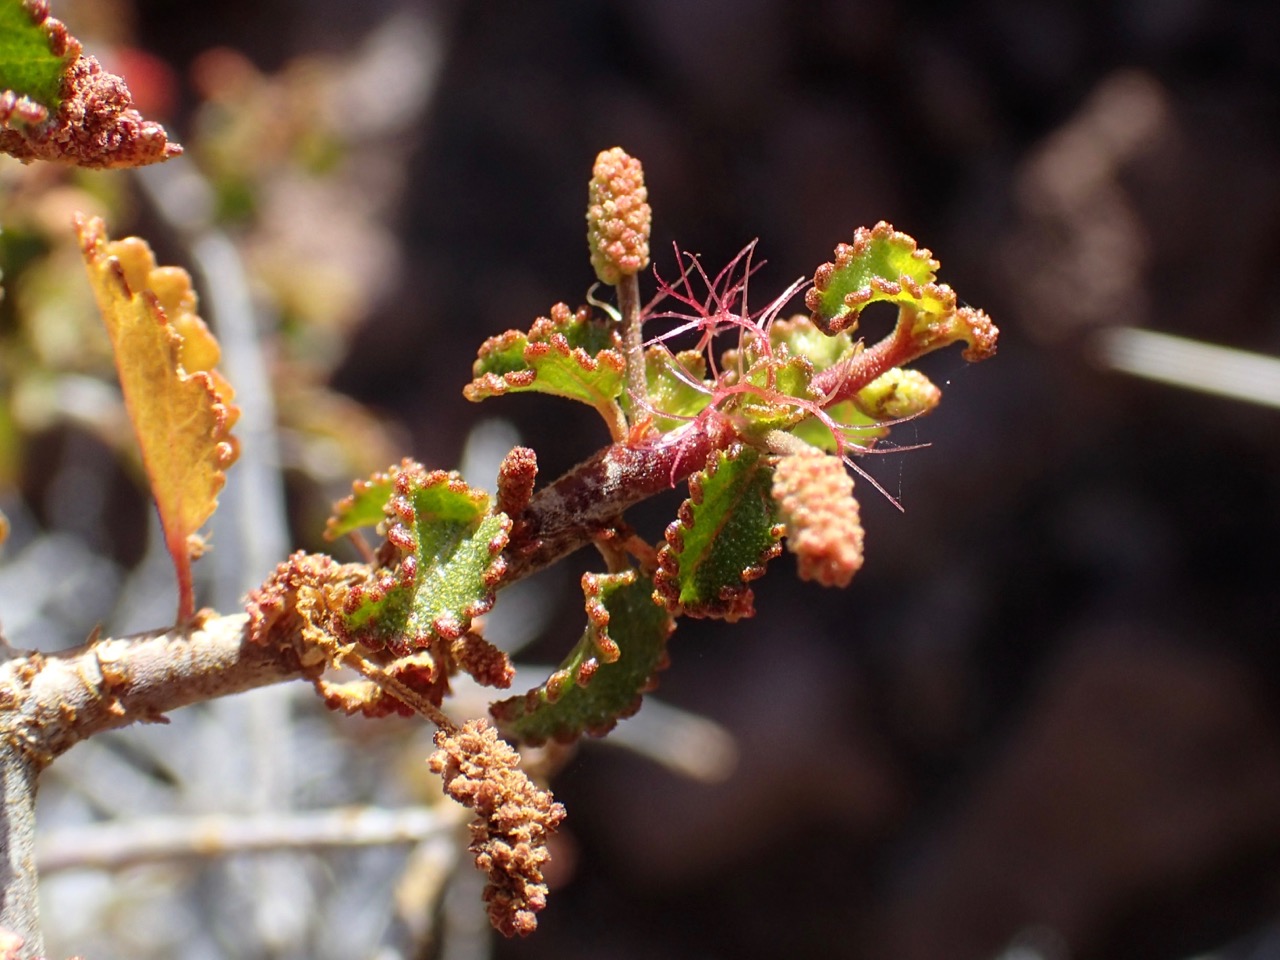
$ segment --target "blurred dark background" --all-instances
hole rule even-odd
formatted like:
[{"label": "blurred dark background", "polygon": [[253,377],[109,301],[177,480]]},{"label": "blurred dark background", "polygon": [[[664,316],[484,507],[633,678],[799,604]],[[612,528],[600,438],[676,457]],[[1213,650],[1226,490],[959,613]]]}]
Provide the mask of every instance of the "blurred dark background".
[{"label": "blurred dark background", "polygon": [[[430,17],[441,41],[439,83],[404,156],[404,192],[391,220],[402,250],[399,274],[360,327],[331,382],[400,424],[414,456],[435,467],[457,462],[470,428],[484,416],[510,417],[550,478],[606,440],[593,412],[538,398],[467,406],[459,395],[478,341],[584,295],[591,281],[583,238],[585,184],[595,152],[618,143],[644,161],[655,216],[655,262],[670,269],[672,239],[717,266],[755,237],[767,262],[754,289],[768,291],[812,272],[855,227],[886,219],[932,249],[962,300],[988,310],[1002,330],[999,358],[971,369],[952,351],[923,365],[945,392],[942,407],[898,439],[930,446],[865,465],[906,507],[900,512],[859,480],[867,537],[867,565],[845,592],[795,582],[784,556],[757,589],[757,618],[735,625],[682,621],[659,695],[722,723],[738,737],[739,766],[725,783],[697,784],[632,755],[584,747],[553,784],[568,810],[558,887],[533,939],[498,946],[497,957],[654,958],[886,957],[916,959],[1280,958],[1280,562],[1280,447],[1276,409],[1134,378],[1110,368],[1100,345],[1111,328],[1146,328],[1265,354],[1280,354],[1280,18],[1273,3],[1147,0],[1083,3],[700,0],[402,3]],[[191,5],[139,0],[135,38],[182,74],[212,45],[234,47],[267,72],[308,51],[348,51],[398,7],[331,0],[223,0]],[[579,601],[568,578],[541,657],[551,661],[576,633]],[[655,537],[674,501],[637,519]],[[864,333],[876,338],[889,322],[871,318]]]}]

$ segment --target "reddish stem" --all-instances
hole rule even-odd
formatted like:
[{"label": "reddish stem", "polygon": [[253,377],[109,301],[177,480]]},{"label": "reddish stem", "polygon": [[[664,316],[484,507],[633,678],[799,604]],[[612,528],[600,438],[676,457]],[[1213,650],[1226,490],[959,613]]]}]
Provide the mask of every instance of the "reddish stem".
[{"label": "reddish stem", "polygon": [[706,416],[648,445],[611,444],[580,464],[534,495],[518,521],[506,554],[509,562],[505,580],[510,583],[541,569],[591,541],[599,531],[615,522],[627,508],[677,485],[704,466],[712,451],[725,448],[738,436],[722,418]]},{"label": "reddish stem", "polygon": [[933,349],[936,344],[928,344],[913,336],[909,324],[899,323],[891,333],[879,342],[848,359],[815,375],[810,385],[822,399],[823,407],[827,408],[850,398],[888,370],[904,365]]},{"label": "reddish stem", "polygon": [[187,550],[187,544],[184,537],[179,543],[176,549],[173,543],[168,544],[175,566],[179,598],[176,625],[180,627],[189,623],[194,619],[195,613],[194,587],[191,558]]}]

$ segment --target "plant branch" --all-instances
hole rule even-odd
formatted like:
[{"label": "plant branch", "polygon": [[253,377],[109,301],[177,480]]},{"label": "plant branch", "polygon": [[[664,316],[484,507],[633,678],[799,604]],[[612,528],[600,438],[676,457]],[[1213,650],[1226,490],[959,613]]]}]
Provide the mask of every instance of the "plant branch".
[{"label": "plant branch", "polygon": [[646,363],[643,345],[641,309],[638,276],[634,273],[622,275],[616,287],[619,309],[621,316],[621,332],[626,365],[627,391],[630,409],[633,413],[632,419],[636,420],[648,407],[648,391],[646,375]]},{"label": "plant branch", "polygon": [[967,347],[962,356],[966,361],[975,362],[995,355],[998,330],[984,312],[970,307],[963,307],[940,316],[932,316],[903,305],[893,331],[874,345],[814,376],[811,386],[821,397],[825,408],[849,399],[888,370],[905,365],[926,354],[959,341],[966,341]]},{"label": "plant branch", "polygon": [[114,870],[142,863],[261,852],[418,843],[456,830],[467,817],[466,809],[450,802],[435,806],[394,809],[355,807],[281,815],[211,815],[191,817],[148,817],[142,821],[119,821],[84,827],[65,828],[42,837],[36,844],[36,859],[42,873],[79,868]]},{"label": "plant branch", "polygon": [[508,584],[536,572],[591,541],[631,506],[671,488],[705,466],[710,454],[737,439],[736,431],[722,418],[710,417],[697,420],[652,442],[637,446],[615,444],[605,447],[532,496],[514,531],[506,552],[509,563],[505,580]]},{"label": "plant branch", "polygon": [[0,822],[0,926],[25,937],[24,957],[43,953],[38,921],[34,836],[34,808],[38,775],[44,767],[74,744],[94,734],[138,722],[164,722],[164,714],[176,708],[281,681],[302,674],[303,668],[289,644],[256,645],[245,638],[246,615],[198,617],[189,627],[114,639],[94,639],[80,647],[52,654],[32,653],[0,664],[0,779],[5,797]]},{"label": "plant branch", "polygon": [[35,653],[0,665],[0,703],[6,710],[0,729],[6,746],[31,757],[41,768],[79,741],[97,733],[139,722],[165,722],[164,714],[180,707],[282,681],[301,673],[301,664],[283,645],[264,646],[248,642],[244,635],[247,616],[243,615],[198,617],[192,626],[116,639],[95,639],[80,647],[52,654]]},{"label": "plant branch", "polygon": [[0,930],[6,930],[21,937],[31,956],[43,954],[43,945],[38,920],[38,876],[34,859],[36,786],[40,767],[31,757],[9,747],[0,758],[0,784],[2,788],[4,809],[0,819],[0,868],[3,872],[3,888],[0,892]]},{"label": "plant branch", "polygon": [[837,364],[815,375],[811,386],[823,399],[823,407],[829,407],[849,399],[886,371],[904,365],[932,348],[920,349],[920,343],[912,336],[909,325],[899,323],[890,334],[872,346]]}]

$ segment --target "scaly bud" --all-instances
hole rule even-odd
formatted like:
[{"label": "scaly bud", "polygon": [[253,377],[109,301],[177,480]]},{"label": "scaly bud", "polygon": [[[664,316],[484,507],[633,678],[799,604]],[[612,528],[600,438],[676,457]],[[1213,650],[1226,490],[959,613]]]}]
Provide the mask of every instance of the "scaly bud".
[{"label": "scaly bud", "polygon": [[587,212],[588,238],[592,265],[599,279],[606,284],[617,286],[623,276],[635,274],[649,265],[649,241],[652,215],[640,161],[630,156],[618,146],[598,154],[589,186],[589,203]]}]

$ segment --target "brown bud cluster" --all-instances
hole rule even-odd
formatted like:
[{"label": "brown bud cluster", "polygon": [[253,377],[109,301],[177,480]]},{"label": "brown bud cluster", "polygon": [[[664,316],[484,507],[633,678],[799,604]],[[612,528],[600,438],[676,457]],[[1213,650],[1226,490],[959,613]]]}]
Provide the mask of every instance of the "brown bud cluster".
[{"label": "brown bud cluster", "polygon": [[537,927],[536,915],[546,904],[547,886],[543,881],[542,866],[550,859],[545,842],[566,815],[563,807],[549,792],[538,789],[519,767],[519,756],[484,719],[470,721],[455,732],[438,731],[435,738],[438,749],[429,759],[430,770],[442,776],[447,794],[478,814],[470,824],[471,838],[470,848],[477,866],[489,876],[484,895],[491,924],[505,936],[528,935]]},{"label": "brown bud cluster", "polygon": [[840,458],[815,449],[781,457],[775,469],[772,492],[786,528],[788,549],[798,556],[800,577],[828,586],[846,586],[862,564],[864,532],[860,521],[858,504],[853,495],[853,481]]},{"label": "brown bud cluster", "polygon": [[618,146],[598,154],[589,186],[589,203],[587,212],[588,238],[592,265],[599,279],[606,284],[617,285],[623,276],[635,274],[649,265],[649,242],[652,213],[648,203],[642,165]]}]

